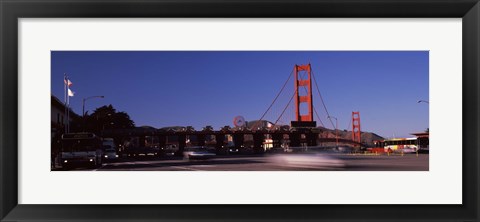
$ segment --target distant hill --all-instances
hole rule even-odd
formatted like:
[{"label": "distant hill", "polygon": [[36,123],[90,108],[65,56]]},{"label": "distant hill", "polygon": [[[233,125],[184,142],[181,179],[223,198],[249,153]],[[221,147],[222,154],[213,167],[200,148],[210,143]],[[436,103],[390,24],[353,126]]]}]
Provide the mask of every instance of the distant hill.
[{"label": "distant hill", "polygon": [[246,123],[246,127],[249,128],[255,127],[258,128],[268,128],[274,125],[273,124],[273,123],[269,121],[265,120],[253,120],[251,121],[247,121]]},{"label": "distant hill", "polygon": [[141,127],[137,127],[135,128],[142,129],[155,130],[157,129],[151,126],[139,126]]},{"label": "distant hill", "polygon": [[[361,132],[361,139],[362,143],[364,143],[368,145],[373,145],[373,141],[378,140],[384,140],[384,138],[372,132]],[[320,129],[322,137],[335,138],[336,131],[334,130],[323,127],[317,127]],[[338,130],[338,134],[339,138],[352,140],[352,131],[342,130]]]}]

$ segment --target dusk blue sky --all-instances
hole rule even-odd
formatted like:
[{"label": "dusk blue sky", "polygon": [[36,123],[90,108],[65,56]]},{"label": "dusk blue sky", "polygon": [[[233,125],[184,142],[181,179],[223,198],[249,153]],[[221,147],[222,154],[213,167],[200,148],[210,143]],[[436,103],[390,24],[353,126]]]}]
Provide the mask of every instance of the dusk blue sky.
[{"label": "dusk blue sky", "polygon": [[[91,99],[86,102],[86,111],[90,112],[101,106],[111,104],[119,111],[127,112],[138,127],[146,125],[158,128],[169,126],[193,126],[197,130],[209,124],[216,129],[226,125],[233,126],[233,118],[239,115],[244,117],[247,121],[259,119],[269,106],[291,73],[295,64],[311,64],[319,88],[330,115],[338,118],[338,128],[351,130],[351,111],[360,111],[362,131],[374,132],[384,137],[412,137],[410,133],[421,132],[428,128],[429,107],[427,103],[417,103],[418,100],[429,100],[429,56],[428,51],[249,51],[71,51],[52,51],[51,56],[51,80],[52,94],[62,101],[64,97],[63,78],[65,72],[73,83],[72,89],[76,94],[69,100],[73,111],[80,115],[82,111],[82,99],[93,95],[104,95],[104,99]],[[287,104],[294,92],[293,75],[286,87],[264,119],[275,122]],[[317,124],[333,129],[321,102],[314,82],[313,84],[313,98],[318,117],[314,114]],[[294,117],[293,100],[278,122],[288,124]]]}]

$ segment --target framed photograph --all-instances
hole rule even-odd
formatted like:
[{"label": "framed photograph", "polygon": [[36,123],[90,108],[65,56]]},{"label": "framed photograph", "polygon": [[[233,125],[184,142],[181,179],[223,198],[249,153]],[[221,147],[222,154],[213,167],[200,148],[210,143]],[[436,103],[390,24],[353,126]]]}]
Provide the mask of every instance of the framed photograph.
[{"label": "framed photograph", "polygon": [[2,221],[102,221],[106,220],[207,221],[369,221],[479,221],[478,151],[479,21],[480,6],[478,1],[320,1],[161,1],[40,1],[1,1],[0,149],[1,185],[0,217]]}]

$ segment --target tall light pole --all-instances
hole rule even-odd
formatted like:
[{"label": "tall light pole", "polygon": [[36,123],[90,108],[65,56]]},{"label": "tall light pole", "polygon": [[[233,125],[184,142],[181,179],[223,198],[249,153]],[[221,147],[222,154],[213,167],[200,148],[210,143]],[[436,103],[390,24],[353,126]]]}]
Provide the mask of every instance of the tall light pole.
[{"label": "tall light pole", "polygon": [[90,99],[95,98],[104,98],[104,96],[89,96],[91,97],[83,98],[82,103],[82,112],[83,128],[84,130],[82,131],[85,131],[85,102]]},{"label": "tall light pole", "polygon": [[[419,150],[421,145],[419,140],[417,137],[417,148],[418,146],[417,152],[417,156],[418,154],[418,148]],[[429,101],[424,100],[420,100],[416,103],[422,103],[423,102],[429,104]],[[429,128],[427,128],[427,133],[429,130]]]},{"label": "tall light pole", "polygon": [[336,120],[335,132],[336,130],[336,147],[338,150],[338,119],[335,117],[331,116],[328,116],[326,117],[330,119],[333,118]]}]

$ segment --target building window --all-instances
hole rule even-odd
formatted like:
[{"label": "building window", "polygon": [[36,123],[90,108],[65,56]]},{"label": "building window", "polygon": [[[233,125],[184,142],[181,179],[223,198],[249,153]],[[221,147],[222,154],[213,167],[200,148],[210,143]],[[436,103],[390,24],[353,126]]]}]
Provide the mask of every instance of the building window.
[{"label": "building window", "polygon": [[64,119],[62,114],[61,119],[62,125],[64,125]]},{"label": "building window", "polygon": [[61,114],[57,113],[57,124],[61,123],[60,122],[60,115]]}]

